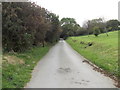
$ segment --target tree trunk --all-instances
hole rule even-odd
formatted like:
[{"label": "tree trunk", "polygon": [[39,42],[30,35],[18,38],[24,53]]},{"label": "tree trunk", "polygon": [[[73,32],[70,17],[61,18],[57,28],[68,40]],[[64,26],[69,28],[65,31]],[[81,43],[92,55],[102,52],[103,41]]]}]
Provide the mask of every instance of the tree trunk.
[{"label": "tree trunk", "polygon": [[42,44],[44,48],[44,41],[42,41]]}]

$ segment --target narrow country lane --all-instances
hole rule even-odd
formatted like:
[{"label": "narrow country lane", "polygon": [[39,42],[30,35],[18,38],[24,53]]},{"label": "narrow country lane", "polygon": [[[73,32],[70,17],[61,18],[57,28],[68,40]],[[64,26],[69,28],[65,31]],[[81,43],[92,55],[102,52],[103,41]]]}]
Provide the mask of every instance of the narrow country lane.
[{"label": "narrow country lane", "polygon": [[64,40],[60,40],[55,46],[53,46],[47,54],[47,55],[42,58],[35,68],[32,74],[32,79],[31,77],[30,83],[29,81],[25,87],[26,88],[115,88],[114,84],[116,83],[111,79],[98,72],[93,70],[93,67],[86,63],[82,62],[83,60],[83,58],[67,44]]}]

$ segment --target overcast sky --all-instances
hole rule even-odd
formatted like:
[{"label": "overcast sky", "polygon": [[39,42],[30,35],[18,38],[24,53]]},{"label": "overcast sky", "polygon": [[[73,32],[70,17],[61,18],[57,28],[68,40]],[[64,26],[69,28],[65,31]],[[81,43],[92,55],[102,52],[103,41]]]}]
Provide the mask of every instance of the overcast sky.
[{"label": "overcast sky", "polygon": [[39,5],[58,15],[59,15],[60,19],[64,17],[66,17],[75,18],[78,24],[79,23],[81,26],[84,22],[84,21],[93,19],[101,17],[103,17],[107,20],[112,19],[118,19],[118,3],[120,0],[31,0],[34,1]]}]

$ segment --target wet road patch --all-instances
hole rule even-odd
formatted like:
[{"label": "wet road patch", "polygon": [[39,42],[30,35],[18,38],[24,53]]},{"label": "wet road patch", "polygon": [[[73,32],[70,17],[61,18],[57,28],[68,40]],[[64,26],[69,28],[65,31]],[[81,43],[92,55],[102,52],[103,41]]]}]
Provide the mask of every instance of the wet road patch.
[{"label": "wet road patch", "polygon": [[70,73],[72,70],[69,68],[58,68],[57,72],[58,71],[60,73],[65,73],[63,74],[67,73]]}]

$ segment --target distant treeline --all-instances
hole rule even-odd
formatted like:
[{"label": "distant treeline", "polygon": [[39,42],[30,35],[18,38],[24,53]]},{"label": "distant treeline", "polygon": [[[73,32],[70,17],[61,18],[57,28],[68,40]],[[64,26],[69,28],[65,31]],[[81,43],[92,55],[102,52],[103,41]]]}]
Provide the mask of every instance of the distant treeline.
[{"label": "distant treeline", "polygon": [[44,48],[44,44],[47,42],[51,42],[51,43],[58,40],[61,32],[60,25],[59,17],[55,14],[50,12],[44,8],[43,8],[39,6],[34,3],[28,2],[6,2],[2,3],[2,38],[3,50],[6,51],[15,51],[13,52],[23,51],[33,46],[42,45]]},{"label": "distant treeline", "polygon": [[93,35],[97,36],[101,33],[106,33],[108,37],[107,31],[108,32],[113,31],[120,30],[120,22],[118,20],[114,20],[114,19],[106,21],[102,18],[94,19],[93,20],[89,20],[85,22],[84,23],[82,27],[78,24],[77,23],[74,18],[63,18],[61,21],[61,26],[63,31],[61,35],[61,37],[66,38],[70,36],[77,36],[84,35],[95,34]]}]

